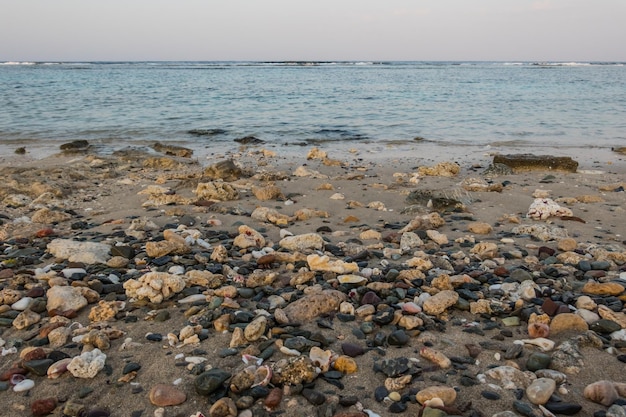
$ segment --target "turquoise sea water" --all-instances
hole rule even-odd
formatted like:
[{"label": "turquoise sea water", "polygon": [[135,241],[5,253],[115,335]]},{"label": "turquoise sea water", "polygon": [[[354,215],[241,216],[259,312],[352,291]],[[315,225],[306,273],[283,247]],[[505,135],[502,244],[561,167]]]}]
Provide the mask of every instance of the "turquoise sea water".
[{"label": "turquoise sea water", "polygon": [[211,147],[250,135],[273,145],[340,142],[360,146],[380,142],[411,141],[417,137],[442,145],[596,147],[626,146],[626,65],[622,63],[408,62],[162,62],[27,63],[0,62],[0,147],[4,149],[62,143],[83,138],[105,148],[147,144],[155,141],[170,142],[198,147]]}]

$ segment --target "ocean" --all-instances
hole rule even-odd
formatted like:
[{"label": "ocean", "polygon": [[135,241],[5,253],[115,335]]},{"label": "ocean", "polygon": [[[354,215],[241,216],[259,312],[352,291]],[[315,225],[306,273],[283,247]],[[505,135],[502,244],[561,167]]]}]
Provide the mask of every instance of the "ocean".
[{"label": "ocean", "polygon": [[422,142],[444,146],[468,146],[525,149],[611,147],[626,146],[626,63],[542,62],[83,62],[1,62],[0,67],[0,150],[4,156],[18,147],[29,149],[57,149],[61,143],[84,138],[104,152],[130,146],[145,147],[157,141],[208,150],[234,145],[237,138],[254,137],[273,147],[304,145],[328,146],[345,145],[362,149],[383,144]]}]

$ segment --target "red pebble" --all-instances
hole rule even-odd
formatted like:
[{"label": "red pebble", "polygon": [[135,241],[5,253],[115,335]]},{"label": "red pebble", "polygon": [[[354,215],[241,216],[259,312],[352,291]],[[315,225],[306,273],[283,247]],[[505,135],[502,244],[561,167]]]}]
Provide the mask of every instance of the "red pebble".
[{"label": "red pebble", "polygon": [[28,371],[25,369],[17,367],[13,367],[5,371],[1,374],[0,375],[0,381],[9,381],[14,374],[16,374],[25,375]]},{"label": "red pebble", "polygon": [[52,398],[48,398],[34,401],[31,406],[31,411],[34,416],[44,416],[52,413],[57,406],[57,402],[56,398],[50,397]]},{"label": "red pebble", "polygon": [[55,233],[53,229],[51,228],[45,228],[37,231],[35,235],[37,238],[41,238],[50,236],[54,234]]},{"label": "red pebble", "polygon": [[45,359],[47,355],[43,348],[36,348],[32,350],[31,350],[25,354],[24,353],[23,361],[26,362],[33,360],[36,360]]},{"label": "red pebble", "polygon": [[280,403],[281,403],[283,394],[282,389],[278,388],[273,388],[265,399],[264,404],[267,408],[272,409],[276,408]]}]

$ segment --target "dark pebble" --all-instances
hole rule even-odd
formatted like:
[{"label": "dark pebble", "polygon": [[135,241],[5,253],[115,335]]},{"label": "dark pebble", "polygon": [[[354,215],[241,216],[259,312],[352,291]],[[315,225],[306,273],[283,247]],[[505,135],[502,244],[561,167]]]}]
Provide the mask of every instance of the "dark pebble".
[{"label": "dark pebble", "polygon": [[302,394],[311,404],[319,406],[319,405],[323,404],[326,400],[326,399],[325,395],[320,392],[316,390],[306,388],[302,390]]},{"label": "dark pebble", "polygon": [[520,414],[527,417],[536,417],[536,415],[531,405],[521,401],[514,401],[513,405],[513,409],[519,413]]},{"label": "dark pebble", "polygon": [[252,397],[257,399],[260,398],[264,398],[268,396],[270,392],[270,389],[264,386],[258,386],[251,388],[248,392],[248,394]]},{"label": "dark pebble", "polygon": [[348,356],[352,357],[356,357],[364,354],[365,353],[365,349],[361,346],[353,343],[343,343],[341,346],[343,353]]},{"label": "dark pebble", "polygon": [[392,413],[400,413],[404,412],[408,409],[408,405],[406,403],[402,402],[395,402],[390,405],[389,410]]},{"label": "dark pebble", "polygon": [[125,375],[129,373],[135,371],[139,371],[137,370],[141,369],[141,365],[138,363],[134,362],[130,362],[124,366],[122,373]]},{"label": "dark pebble", "polygon": [[36,360],[27,361],[22,364],[24,368],[33,373],[39,376],[46,376],[48,368],[54,363],[52,359],[40,359]]},{"label": "dark pebble", "polygon": [[544,405],[546,409],[553,413],[557,414],[568,415],[574,415],[578,413],[582,409],[581,405],[573,403],[559,402],[549,402]]},{"label": "dark pebble", "polygon": [[150,341],[159,342],[160,342],[163,340],[163,336],[161,334],[157,333],[151,333],[146,335],[146,339]]},{"label": "dark pebble", "polygon": [[606,319],[601,319],[589,325],[589,328],[597,333],[608,334],[621,330],[621,326],[614,321]]},{"label": "dark pebble", "polygon": [[94,389],[89,387],[82,387],[78,392],[78,394],[77,394],[80,399],[82,399],[86,397],[93,392]]},{"label": "dark pebble", "polygon": [[382,402],[386,396],[387,397],[389,393],[388,389],[384,386],[380,386],[375,389],[374,394],[375,400],[378,402]]},{"label": "dark pebble", "polygon": [[361,305],[370,304],[375,305],[379,304],[382,300],[381,299],[376,293],[372,291],[368,291],[368,292],[364,294],[360,301]]},{"label": "dark pebble", "polygon": [[346,396],[348,397],[341,396],[339,399],[339,404],[344,407],[349,407],[356,404],[359,400],[360,399],[356,396]]},{"label": "dark pebble", "polygon": [[99,408],[95,408],[93,409],[88,411],[84,416],[85,417],[110,417],[110,413],[111,412],[106,409]]},{"label": "dark pebble", "polygon": [[194,384],[196,390],[198,394],[207,396],[218,390],[227,379],[231,377],[230,373],[219,368],[215,368],[206,372],[204,372],[196,377]]},{"label": "dark pebble", "polygon": [[489,400],[497,400],[501,399],[501,396],[497,393],[493,391],[483,390],[485,391],[481,391],[481,396]]},{"label": "dark pebble", "polygon": [[387,339],[387,343],[392,346],[402,346],[406,345],[409,341],[409,337],[404,330],[398,330],[393,332],[389,335]]},{"label": "dark pebble", "polygon": [[626,355],[618,355],[617,358],[620,362],[626,363]]},{"label": "dark pebble", "polygon": [[547,369],[551,362],[551,356],[547,354],[539,352],[533,352],[529,357],[526,363],[526,368],[530,371],[534,372],[541,369]]}]

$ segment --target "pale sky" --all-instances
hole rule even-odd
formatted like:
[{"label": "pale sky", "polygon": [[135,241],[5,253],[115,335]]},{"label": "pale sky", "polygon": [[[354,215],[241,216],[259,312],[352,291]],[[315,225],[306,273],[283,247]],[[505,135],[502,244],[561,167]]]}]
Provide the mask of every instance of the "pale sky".
[{"label": "pale sky", "polygon": [[626,61],[626,0],[216,0],[0,0],[0,61],[185,60],[480,60],[529,61]]}]

